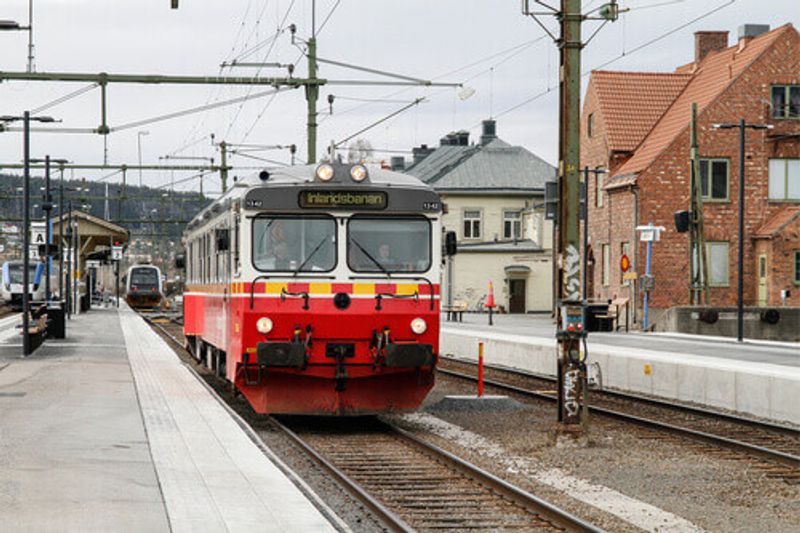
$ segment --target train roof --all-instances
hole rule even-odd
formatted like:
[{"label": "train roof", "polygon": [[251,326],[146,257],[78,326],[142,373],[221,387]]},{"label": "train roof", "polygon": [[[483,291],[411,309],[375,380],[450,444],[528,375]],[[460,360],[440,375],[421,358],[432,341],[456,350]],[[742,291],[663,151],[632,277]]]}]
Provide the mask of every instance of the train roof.
[{"label": "train roof", "polygon": [[[321,186],[339,188],[370,185],[380,189],[414,190],[421,192],[429,192],[432,196],[436,194],[431,187],[412,175],[370,166],[368,168],[368,177],[365,183],[360,184],[350,181],[335,179],[328,183],[321,183],[316,177],[316,170],[323,162],[318,165],[299,165],[286,167],[270,168],[238,178],[226,193],[202,210],[189,222],[189,230],[206,218],[208,213],[219,211],[219,206],[231,201],[244,198],[248,192],[254,189],[267,189],[272,187],[285,189],[289,186]],[[349,169],[355,165],[336,163],[332,163],[338,176],[343,170],[349,174]]]}]

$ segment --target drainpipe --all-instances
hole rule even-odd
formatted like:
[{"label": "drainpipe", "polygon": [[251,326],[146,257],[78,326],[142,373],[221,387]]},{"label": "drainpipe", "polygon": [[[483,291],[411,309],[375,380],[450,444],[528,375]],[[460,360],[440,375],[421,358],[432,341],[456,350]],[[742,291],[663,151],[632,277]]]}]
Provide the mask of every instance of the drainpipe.
[{"label": "drainpipe", "polygon": [[[638,273],[638,236],[635,228],[639,225],[639,200],[638,191],[635,185],[631,185],[630,191],[634,198],[633,211],[632,242],[632,247],[634,251],[633,256],[633,271]],[[633,295],[632,302],[632,321],[635,325],[638,322],[637,317],[638,290],[638,284],[634,282],[632,285],[632,291]]]}]

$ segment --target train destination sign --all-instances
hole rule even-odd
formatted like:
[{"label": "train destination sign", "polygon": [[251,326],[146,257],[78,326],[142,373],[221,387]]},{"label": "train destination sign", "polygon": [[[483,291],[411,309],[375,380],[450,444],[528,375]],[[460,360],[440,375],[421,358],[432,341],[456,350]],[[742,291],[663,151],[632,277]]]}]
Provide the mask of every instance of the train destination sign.
[{"label": "train destination sign", "polygon": [[387,193],[382,191],[347,191],[325,190],[305,190],[300,192],[299,199],[300,208],[341,209],[364,210],[384,210],[387,206]]}]

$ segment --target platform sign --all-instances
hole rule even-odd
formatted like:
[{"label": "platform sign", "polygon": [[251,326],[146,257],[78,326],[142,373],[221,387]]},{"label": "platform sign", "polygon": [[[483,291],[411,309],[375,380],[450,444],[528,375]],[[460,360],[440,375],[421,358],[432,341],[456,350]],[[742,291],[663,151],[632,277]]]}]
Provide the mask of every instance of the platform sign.
[{"label": "platform sign", "polygon": [[640,241],[645,242],[650,242],[659,241],[661,232],[665,231],[665,228],[662,226],[655,226],[650,224],[645,226],[637,226],[636,229],[640,234]]},{"label": "platform sign", "polygon": [[623,273],[627,273],[631,266],[630,261],[627,255],[623,254],[620,260],[620,266],[621,270]]},{"label": "platform sign", "polygon": [[38,246],[46,244],[46,226],[45,222],[31,222],[31,245],[36,246],[38,251]]},{"label": "platform sign", "polygon": [[101,264],[99,260],[87,260],[86,263],[87,268],[99,268]]},{"label": "platform sign", "polygon": [[122,260],[122,255],[123,251],[122,246],[112,246],[111,251],[112,251],[111,258],[111,259],[115,261],[119,261]]}]

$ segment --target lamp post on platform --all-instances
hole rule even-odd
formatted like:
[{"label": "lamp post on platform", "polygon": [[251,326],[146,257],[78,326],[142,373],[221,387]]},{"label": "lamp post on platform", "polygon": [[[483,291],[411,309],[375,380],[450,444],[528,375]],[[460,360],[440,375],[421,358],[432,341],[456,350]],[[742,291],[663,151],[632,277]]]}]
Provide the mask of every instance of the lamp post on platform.
[{"label": "lamp post on platform", "polygon": [[739,129],[739,178],[738,233],[737,312],[737,342],[743,342],[743,277],[744,255],[744,237],[745,181],[745,135],[746,129],[761,130],[772,129],[773,125],[748,123],[742,117],[738,123],[721,123],[712,125],[712,129]]}]

